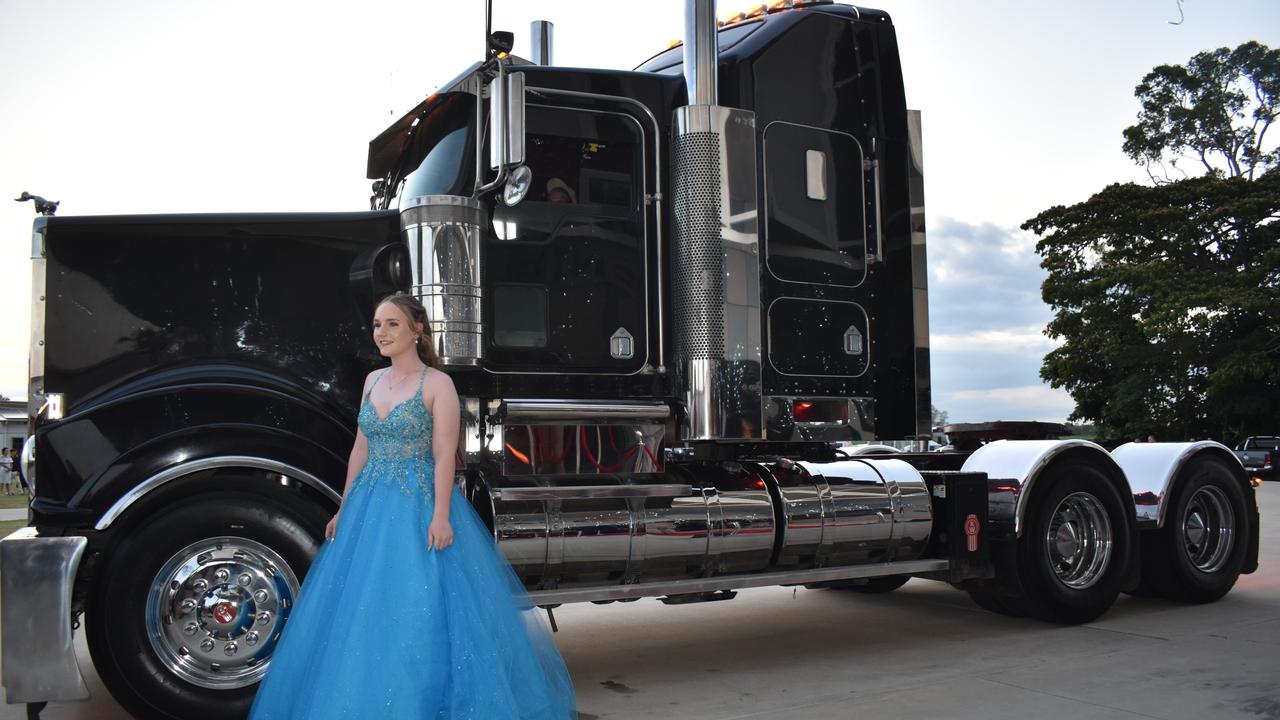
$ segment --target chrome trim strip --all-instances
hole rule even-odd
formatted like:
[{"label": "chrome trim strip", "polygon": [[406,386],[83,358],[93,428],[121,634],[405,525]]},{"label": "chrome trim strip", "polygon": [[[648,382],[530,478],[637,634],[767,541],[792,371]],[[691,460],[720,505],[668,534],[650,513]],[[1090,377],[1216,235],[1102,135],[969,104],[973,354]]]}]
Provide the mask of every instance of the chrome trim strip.
[{"label": "chrome trim strip", "polygon": [[87,545],[85,537],[38,537],[36,528],[21,528],[0,541],[0,628],[3,634],[2,654],[4,687],[8,704],[88,699],[89,693],[77,664],[72,626],[72,593],[79,565]]},{"label": "chrome trim strip", "polygon": [[557,423],[561,422],[598,424],[602,420],[633,422],[645,420],[657,420],[664,421],[671,416],[671,408],[663,402],[605,402],[522,399],[502,401],[495,415],[498,422],[516,424],[541,423]]},{"label": "chrome trim strip", "polygon": [[244,467],[269,471],[281,474],[302,482],[322,493],[327,498],[336,504],[341,502],[340,494],[317,477],[291,465],[264,458],[249,456],[220,456],[191,461],[170,467],[132,488],[115,502],[97,522],[94,529],[101,531],[108,528],[131,506],[147,494],[168,482],[193,473],[211,469],[227,467]]},{"label": "chrome trim strip", "polygon": [[44,401],[45,343],[45,328],[47,277],[47,263],[46,232],[49,218],[42,216],[36,218],[33,224],[31,253],[32,275],[30,310],[28,416],[28,435],[34,435],[36,418]]},{"label": "chrome trim strip", "polygon": [[778,572],[746,575],[737,575],[591,588],[534,591],[528,594],[535,605],[543,605],[604,600],[613,600],[708,592],[720,590],[798,584],[848,579],[940,572],[949,569],[949,561],[942,558],[828,568],[816,570]]},{"label": "chrome trim strip", "polygon": [[[828,299],[821,299],[787,296],[773,298],[765,312],[767,329],[766,344],[770,365],[781,375],[795,377],[856,378],[866,374],[872,366],[871,354],[872,350],[871,345],[872,328],[869,316],[865,308],[859,303],[851,301]],[[861,311],[866,321],[866,333],[864,337],[866,364],[862,372],[856,375],[816,375],[787,373],[778,368],[772,359],[772,332],[771,311],[776,303],[783,300],[792,301],[796,300],[824,304],[837,304],[852,305]]]},{"label": "chrome trim strip", "polygon": [[[647,106],[632,98],[577,91],[538,87],[527,87],[525,91],[580,99],[601,100],[623,103],[638,109],[646,116],[652,127],[655,144],[653,159],[655,177],[654,182],[654,192],[650,197],[654,210],[654,227],[656,246],[657,325],[658,352],[657,357],[657,371],[665,374],[664,304],[663,294],[663,252],[662,175],[661,153],[656,150],[661,137],[660,127],[655,116]],[[647,251],[645,257],[646,289],[648,286]],[[642,153],[647,153],[647,146],[642,133]],[[646,338],[646,363],[650,357],[648,353],[649,344]],[[647,187],[647,179],[642,177],[642,189]],[[648,230],[647,217],[644,221],[646,237]],[[648,315],[646,311],[646,331],[648,331]]]},{"label": "chrome trim strip", "polygon": [[932,435],[928,285],[927,274],[927,250],[921,111],[907,110],[910,157],[908,172],[908,184],[910,208],[910,244],[914,337],[914,377],[916,401],[916,437]]},{"label": "chrome trim strip", "polygon": [[662,497],[685,497],[693,494],[693,486],[686,484],[651,484],[647,485],[608,485],[500,488],[491,490],[492,497],[496,500],[514,501],[519,500],[543,500]]},{"label": "chrome trim strip", "polygon": [[[862,248],[863,274],[860,280],[852,285],[837,283],[825,283],[786,279],[779,276],[769,264],[768,243],[768,222],[769,216],[768,193],[768,182],[763,183],[764,197],[761,207],[763,218],[760,228],[760,235],[762,239],[762,253],[764,257],[764,264],[770,275],[780,282],[810,286],[853,288],[861,287],[865,282],[869,273],[869,266],[866,260],[868,243],[865,220],[863,224]],[[762,143],[761,159],[764,166],[762,176],[768,178],[767,152],[768,148],[768,131],[775,125],[784,125],[846,136],[854,142],[858,150],[860,160],[865,163],[866,154],[857,138],[851,134],[826,128],[785,121],[774,121],[767,124],[761,133]],[[860,185],[860,207],[864,207],[866,198],[865,177],[865,168],[860,166],[859,171],[864,180]]]}]

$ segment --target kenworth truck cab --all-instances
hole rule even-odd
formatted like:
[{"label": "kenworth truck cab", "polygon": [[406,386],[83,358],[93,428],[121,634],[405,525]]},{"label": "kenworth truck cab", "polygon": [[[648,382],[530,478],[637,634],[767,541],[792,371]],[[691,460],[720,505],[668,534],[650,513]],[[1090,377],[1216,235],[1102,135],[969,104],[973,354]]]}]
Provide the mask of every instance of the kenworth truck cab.
[{"label": "kenworth truck cab", "polygon": [[971,453],[854,454],[848,442],[929,439],[929,352],[920,117],[907,109],[894,30],[887,13],[828,2],[782,0],[717,25],[712,1],[689,0],[684,42],[627,71],[555,67],[541,36],[533,62],[510,56],[511,34],[489,32],[489,52],[369,143],[369,212],[40,218],[34,225],[30,435],[21,461],[36,490],[28,527],[0,541],[4,682],[10,704],[86,697],[72,642],[82,623],[96,670],[121,704],[140,718],[234,718],[245,714],[342,489],[362,377],[381,362],[368,337],[376,299],[398,290],[419,295],[430,311],[437,350],[462,397],[459,482],[539,606],[657,597],[673,603],[729,599],[738,588],[779,584],[886,593],[914,576],[957,584],[990,611],[1076,624],[1100,616],[1124,590],[1202,603],[1220,597],[1257,564],[1258,520],[1254,495],[1232,451],[1213,442],[1126,445],[1112,452],[1084,441],[994,441]]}]

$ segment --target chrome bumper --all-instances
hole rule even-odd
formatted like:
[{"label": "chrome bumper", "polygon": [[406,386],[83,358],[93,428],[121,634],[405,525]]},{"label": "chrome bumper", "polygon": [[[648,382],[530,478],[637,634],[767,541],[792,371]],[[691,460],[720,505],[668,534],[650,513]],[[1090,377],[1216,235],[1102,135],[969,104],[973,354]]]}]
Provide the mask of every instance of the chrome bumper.
[{"label": "chrome bumper", "polygon": [[88,698],[89,694],[76,661],[71,624],[71,603],[74,581],[87,541],[84,537],[38,537],[34,528],[23,528],[0,540],[0,657],[3,663],[2,679],[8,703],[79,700]]}]

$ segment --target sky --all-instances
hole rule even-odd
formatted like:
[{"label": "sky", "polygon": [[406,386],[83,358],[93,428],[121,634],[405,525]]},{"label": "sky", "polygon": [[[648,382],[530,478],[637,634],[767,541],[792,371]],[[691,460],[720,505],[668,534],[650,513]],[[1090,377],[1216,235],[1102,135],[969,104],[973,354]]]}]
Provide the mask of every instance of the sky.
[{"label": "sky", "polygon": [[[23,190],[61,201],[60,215],[171,212],[366,210],[370,182],[364,178],[367,142],[388,124],[481,56],[485,6],[478,0],[367,0],[359,4],[286,0],[116,0],[112,2],[0,0],[0,193],[15,199]],[[1137,117],[1133,88],[1157,64],[1185,63],[1195,52],[1254,40],[1280,47],[1280,1],[1265,0],[1078,0],[1053,3],[1022,0],[882,0],[896,27],[909,107],[923,111],[934,404],[954,422],[1065,419],[1073,407],[1070,397],[1039,380],[1040,361],[1055,344],[1042,333],[1052,313],[1040,300],[1035,238],[1017,227],[1051,205],[1079,203],[1112,182],[1146,182],[1146,174],[1121,153],[1121,131]],[[516,32],[515,54],[528,57],[530,20],[554,22],[556,65],[631,69],[684,32],[681,1],[494,0],[494,27]],[[0,198],[0,388],[6,397],[25,397],[29,341],[32,207]],[[756,4],[720,0],[721,16]]]}]

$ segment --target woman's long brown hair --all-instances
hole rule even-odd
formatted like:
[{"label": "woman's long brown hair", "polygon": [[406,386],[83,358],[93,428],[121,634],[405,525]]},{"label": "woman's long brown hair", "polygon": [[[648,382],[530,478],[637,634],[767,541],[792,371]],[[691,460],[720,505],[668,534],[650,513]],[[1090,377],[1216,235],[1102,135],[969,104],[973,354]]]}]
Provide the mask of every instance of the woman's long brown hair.
[{"label": "woman's long brown hair", "polygon": [[427,365],[435,369],[440,369],[439,358],[433,342],[431,326],[424,305],[414,296],[401,292],[397,292],[382,299],[378,304],[391,303],[403,311],[414,325],[420,323],[423,327],[423,331],[416,345],[418,356]]}]

